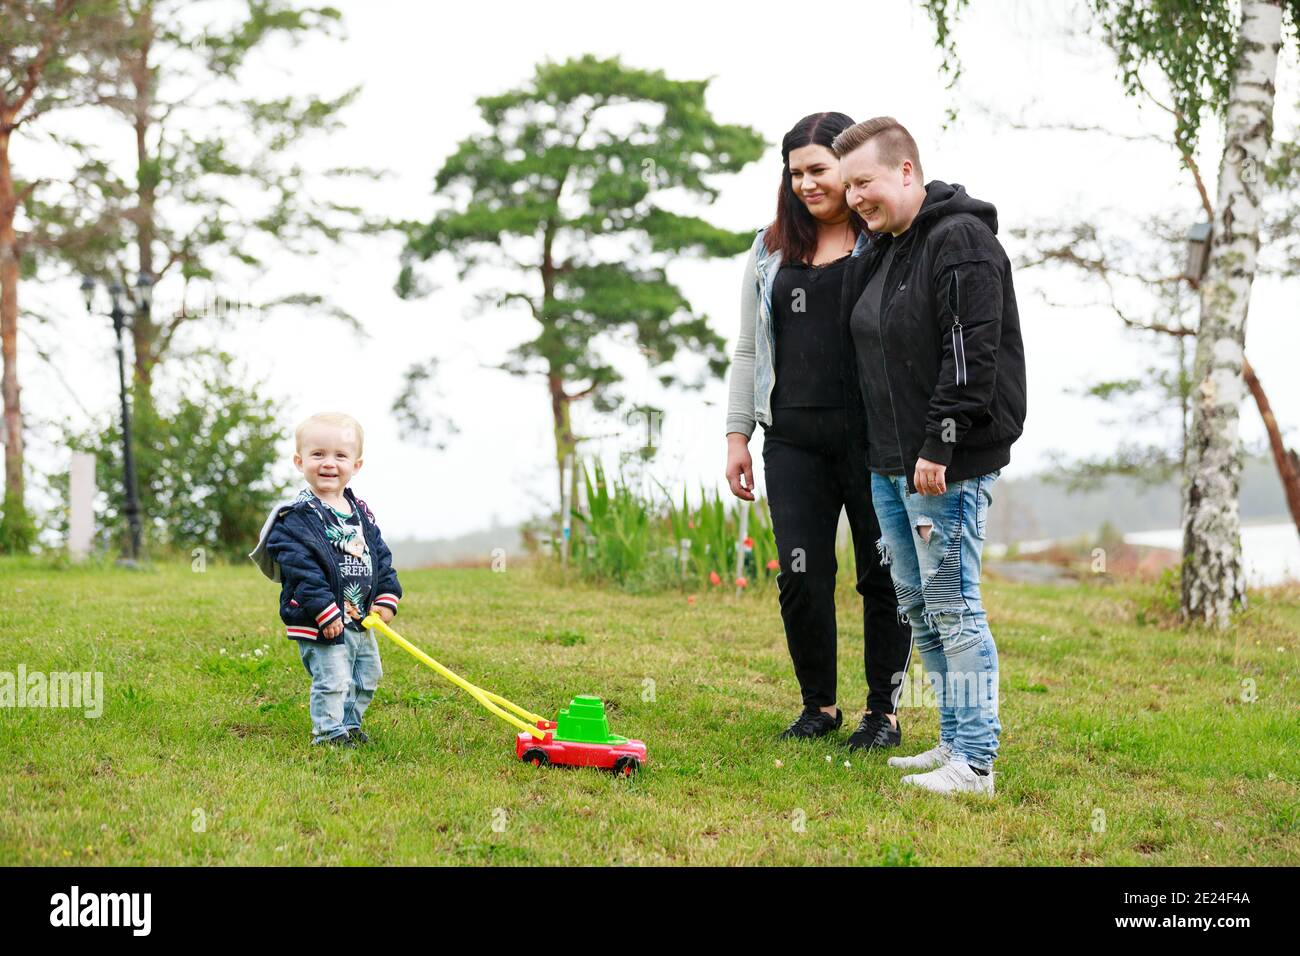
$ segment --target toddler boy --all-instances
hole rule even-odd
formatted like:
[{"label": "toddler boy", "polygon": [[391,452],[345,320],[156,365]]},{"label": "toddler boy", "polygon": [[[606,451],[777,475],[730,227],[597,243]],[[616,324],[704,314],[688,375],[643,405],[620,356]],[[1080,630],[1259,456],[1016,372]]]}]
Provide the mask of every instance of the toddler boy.
[{"label": "toddler boy", "polygon": [[265,521],[257,547],[250,556],[269,578],[281,581],[280,612],[287,638],[297,641],[300,657],[312,680],[309,705],[314,742],[349,747],[369,741],[360,724],[383,673],[375,635],[351,616],[353,611],[362,618],[373,608],[386,623],[394,617],[402,593],[389,551],[366,503],[356,497],[347,484],[362,467],[363,429],[353,417],[338,412],[313,415],[297,427],[294,463],[309,485],[292,501],[276,506]]}]

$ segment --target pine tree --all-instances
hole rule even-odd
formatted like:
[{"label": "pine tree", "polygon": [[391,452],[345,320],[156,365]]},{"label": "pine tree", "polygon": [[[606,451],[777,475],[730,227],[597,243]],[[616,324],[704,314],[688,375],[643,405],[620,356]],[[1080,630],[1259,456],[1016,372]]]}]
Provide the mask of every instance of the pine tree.
[{"label": "pine tree", "polygon": [[[524,280],[515,288],[490,290],[482,299],[499,307],[523,306],[539,325],[536,337],[517,346],[503,369],[517,375],[536,374],[544,379],[553,417],[556,460],[560,469],[577,442],[572,423],[572,405],[590,398],[598,410],[611,410],[620,400],[612,391],[621,376],[599,352],[599,341],[627,334],[652,366],[666,366],[682,348],[702,359],[711,375],[722,376],[728,364],[724,342],[667,277],[666,265],[671,256],[732,256],[746,249],[753,235],[716,228],[700,218],[668,212],[657,200],[670,188],[710,201],[717,195],[711,177],[737,171],[760,156],[765,144],[752,128],[715,122],[704,102],[709,81],[681,81],[590,55],[560,63],[542,63],[525,86],[476,101],[488,131],[463,140],[437,174],[436,187],[448,204],[429,223],[411,223],[397,290],[406,297],[423,292],[414,264],[444,253],[455,256],[463,277],[480,265],[505,266]],[[679,377],[665,367],[658,377],[663,385],[678,383]],[[615,242],[623,249],[617,258],[598,254]]]}]

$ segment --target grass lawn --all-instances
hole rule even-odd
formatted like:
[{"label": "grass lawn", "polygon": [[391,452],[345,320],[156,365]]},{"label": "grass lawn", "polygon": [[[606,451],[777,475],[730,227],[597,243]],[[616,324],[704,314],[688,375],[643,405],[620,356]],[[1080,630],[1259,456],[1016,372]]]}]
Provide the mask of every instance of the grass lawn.
[{"label": "grass lawn", "polygon": [[[1255,593],[1236,630],[1225,635],[1169,627],[1168,599],[1155,586],[1099,583],[1068,587],[985,585],[1002,668],[1002,742],[995,800],[904,792],[882,755],[849,758],[836,742],[778,743],[772,738],[798,711],[798,697],[774,594],[634,596],[582,586],[562,588],[542,569],[407,571],[397,631],[469,679],[548,716],[581,691],[605,697],[613,731],[646,740],[652,762],[640,776],[626,781],[596,771],[530,767],[513,759],[513,730],[382,638],[385,676],[365,724],[374,741],[356,752],[310,747],[306,673],[278,624],[275,587],[251,567],[163,565],[141,572],[0,561],[0,597],[9,602],[0,639],[0,671],[103,671],[105,708],[98,720],[69,709],[0,708],[0,864],[959,864],[1300,864],[1300,590]],[[841,591],[840,691],[846,738],[860,715],[866,690],[850,592]],[[934,745],[938,715],[920,706],[903,710],[904,754]]]}]

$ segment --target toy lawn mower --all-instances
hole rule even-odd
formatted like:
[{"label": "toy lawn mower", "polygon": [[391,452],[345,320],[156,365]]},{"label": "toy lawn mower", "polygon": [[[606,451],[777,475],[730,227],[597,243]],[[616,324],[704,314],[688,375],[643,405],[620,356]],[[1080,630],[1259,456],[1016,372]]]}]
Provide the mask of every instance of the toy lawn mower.
[{"label": "toy lawn mower", "polygon": [[[629,777],[647,763],[646,743],[610,733],[603,703],[599,697],[588,695],[575,696],[568,707],[559,711],[557,721],[548,720],[462,678],[412,644],[386,624],[380,616],[373,611],[359,622],[368,629],[379,631],[419,661],[465,691],[489,712],[519,729],[515,744],[515,757],[536,767],[550,764],[601,768]],[[354,619],[359,619],[359,614],[349,607],[349,612]]]}]

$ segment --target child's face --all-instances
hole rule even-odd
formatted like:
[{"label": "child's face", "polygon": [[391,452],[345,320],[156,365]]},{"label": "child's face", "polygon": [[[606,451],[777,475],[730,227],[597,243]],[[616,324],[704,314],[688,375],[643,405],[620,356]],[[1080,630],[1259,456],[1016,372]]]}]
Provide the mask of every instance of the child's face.
[{"label": "child's face", "polygon": [[339,495],[353,476],[362,466],[362,460],[357,454],[357,437],[352,429],[317,422],[304,431],[300,448],[294,455],[294,464],[304,475],[309,485],[317,495]]}]

